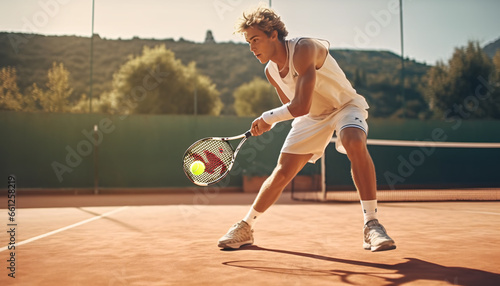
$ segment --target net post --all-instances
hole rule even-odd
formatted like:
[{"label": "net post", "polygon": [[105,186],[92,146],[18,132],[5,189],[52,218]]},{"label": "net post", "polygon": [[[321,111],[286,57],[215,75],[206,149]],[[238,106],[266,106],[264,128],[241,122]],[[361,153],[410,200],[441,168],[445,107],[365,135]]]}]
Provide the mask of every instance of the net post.
[{"label": "net post", "polygon": [[320,198],[324,201],[326,201],[326,167],[325,160],[326,154],[325,152],[321,158],[321,191],[322,197]]}]

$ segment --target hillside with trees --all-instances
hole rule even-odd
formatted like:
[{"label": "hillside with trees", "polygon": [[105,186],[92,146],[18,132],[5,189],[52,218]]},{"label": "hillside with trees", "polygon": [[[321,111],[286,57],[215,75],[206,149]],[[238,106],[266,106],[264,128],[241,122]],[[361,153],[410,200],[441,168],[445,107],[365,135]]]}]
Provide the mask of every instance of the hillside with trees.
[{"label": "hillside with trees", "polygon": [[[130,59],[141,54],[144,47],[154,48],[156,46],[163,45],[174,53],[175,57],[185,65],[194,62],[197,70],[202,74],[207,76],[214,82],[224,104],[223,114],[234,114],[232,92],[239,86],[257,76],[264,78],[262,65],[251,55],[246,45],[229,43],[213,44],[201,44],[185,41],[142,39],[137,38],[126,40],[109,40],[94,36],[93,69],[93,95],[96,99],[112,89],[113,75]],[[90,80],[90,41],[89,37],[31,35],[0,33],[0,45],[6,48],[0,49],[0,67],[14,67],[17,72],[18,87],[23,94],[31,93],[33,82],[40,86],[46,82],[48,69],[52,66],[53,62],[62,63],[70,73],[70,80],[73,90],[71,99],[76,101],[83,95],[88,96]],[[13,35],[26,39],[14,48],[11,42]]]},{"label": "hillside with trees", "polygon": [[491,58],[493,58],[498,50],[500,49],[500,38],[496,40],[489,43],[485,45],[483,49],[486,54]]},{"label": "hillside with trees", "polygon": [[[179,72],[185,74],[176,82],[183,82],[184,86],[179,86],[176,92],[190,99],[183,101],[175,100],[169,103],[156,95],[147,97],[165,101],[165,104],[185,104],[190,106],[174,110],[160,108],[158,102],[127,110],[115,106],[115,112],[144,113],[171,113],[190,114],[194,112],[192,99],[197,95],[221,102],[215,104],[213,111],[203,111],[207,114],[242,115],[243,110],[250,110],[251,114],[259,113],[258,108],[245,107],[237,111],[235,107],[235,100],[243,94],[251,94],[251,88],[266,89],[256,79],[265,79],[263,66],[254,57],[246,44],[234,43],[196,43],[183,40],[163,39],[104,39],[95,34],[93,42],[93,58],[92,99],[103,107],[92,112],[112,112],[111,96],[116,101],[121,101],[117,95],[129,92],[134,85],[126,87],[119,79],[124,79],[123,71],[138,59],[148,61],[145,51],[152,51],[164,47],[163,53],[172,63],[178,61]],[[3,99],[13,103],[4,104],[0,102],[0,110],[31,110],[20,106],[30,106],[36,110],[44,110],[40,101],[50,89],[50,70],[58,68],[66,83],[64,97],[72,106],[62,112],[89,112],[85,102],[89,97],[90,75],[90,41],[89,37],[65,36],[49,36],[30,34],[0,33],[0,68],[2,72],[2,85],[6,86]],[[436,111],[436,105],[429,91],[438,73],[436,68],[405,58],[404,91],[401,82],[401,57],[393,53],[385,51],[337,50],[329,50],[360,94],[365,96],[370,105],[370,116],[382,118],[418,118],[422,119],[442,116],[442,112]],[[493,87],[497,83],[492,75],[482,75]],[[498,70],[491,58],[488,69],[491,74]],[[161,93],[173,93],[172,89],[162,88]],[[446,69],[461,69],[467,67],[454,65]],[[22,104],[13,99],[23,97]],[[496,116],[484,115],[489,119]],[[200,90],[193,87],[200,84]],[[443,62],[437,66],[446,66]],[[159,56],[155,61],[162,61]],[[149,69],[154,69],[150,62]]]}]

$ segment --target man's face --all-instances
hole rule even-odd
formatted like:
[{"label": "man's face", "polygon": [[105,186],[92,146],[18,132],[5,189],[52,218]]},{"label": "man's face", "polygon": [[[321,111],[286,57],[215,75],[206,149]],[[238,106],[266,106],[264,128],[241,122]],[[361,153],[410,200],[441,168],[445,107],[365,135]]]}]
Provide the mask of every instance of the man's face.
[{"label": "man's face", "polygon": [[261,29],[250,27],[244,30],[245,39],[249,44],[251,51],[262,64],[267,63],[270,59],[273,45],[272,44],[273,37],[267,36]]}]

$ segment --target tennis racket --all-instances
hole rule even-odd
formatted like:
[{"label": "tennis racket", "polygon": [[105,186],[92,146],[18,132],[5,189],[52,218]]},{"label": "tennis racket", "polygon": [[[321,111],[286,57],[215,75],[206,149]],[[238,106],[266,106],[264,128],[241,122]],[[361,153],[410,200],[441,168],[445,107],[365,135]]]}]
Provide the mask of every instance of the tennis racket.
[{"label": "tennis racket", "polygon": [[[187,177],[195,184],[201,186],[208,186],[216,183],[223,179],[230,171],[233,165],[238,152],[245,141],[251,136],[251,132],[248,131],[243,134],[232,137],[210,137],[198,140],[189,147],[186,151],[183,158],[183,170]],[[198,175],[191,174],[190,165],[196,161],[200,161],[205,164],[205,168],[204,172]],[[228,141],[232,141],[242,139],[234,150],[232,146]]]}]

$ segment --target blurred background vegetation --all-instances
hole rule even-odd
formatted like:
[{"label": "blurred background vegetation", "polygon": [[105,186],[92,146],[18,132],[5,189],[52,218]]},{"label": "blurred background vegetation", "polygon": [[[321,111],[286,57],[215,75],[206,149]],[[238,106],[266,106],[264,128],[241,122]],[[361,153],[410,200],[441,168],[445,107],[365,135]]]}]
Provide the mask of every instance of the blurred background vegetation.
[{"label": "blurred background vegetation", "polygon": [[[92,112],[115,114],[196,114],[254,116],[281,103],[265,78],[264,67],[254,57],[246,44],[232,43],[196,43],[183,40],[166,39],[162,40],[136,38],[124,40],[103,39],[95,34],[93,43]],[[377,118],[441,119],[458,115],[464,118],[499,119],[500,113],[500,40],[485,47],[480,47],[478,43],[471,41],[456,49],[447,62],[438,62],[433,66],[406,59],[404,65],[404,84],[402,84],[400,55],[385,51],[329,50],[359,93],[365,96],[370,106],[370,116]],[[0,110],[89,113],[90,60],[90,39],[86,37],[6,33],[0,33],[0,97]]]}]

